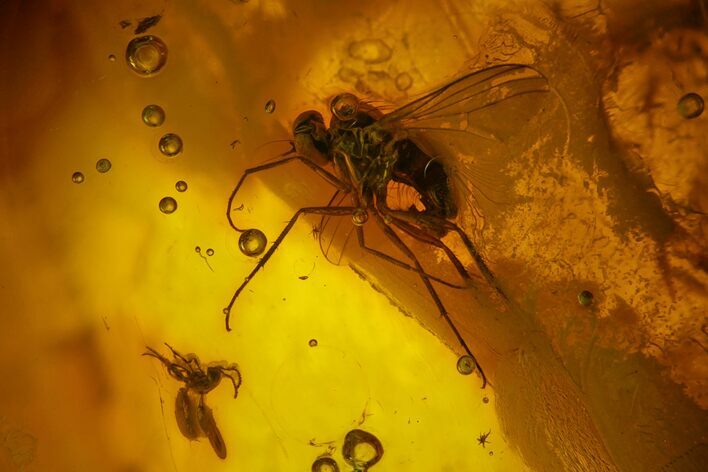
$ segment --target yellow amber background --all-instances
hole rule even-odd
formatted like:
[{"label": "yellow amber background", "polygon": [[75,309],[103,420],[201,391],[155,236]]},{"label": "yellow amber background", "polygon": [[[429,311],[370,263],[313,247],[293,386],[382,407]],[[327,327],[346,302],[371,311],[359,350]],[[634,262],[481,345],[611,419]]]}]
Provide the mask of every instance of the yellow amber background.
[{"label": "yellow amber background", "polygon": [[[698,470],[707,453],[705,219],[706,115],[687,122],[678,115],[675,104],[684,92],[708,95],[704,2],[570,1],[550,2],[260,1],[81,2],[47,1],[2,3],[0,174],[2,345],[0,403],[0,470],[207,470],[302,471],[332,444],[342,471],[341,444],[349,429],[363,428],[380,438],[386,453],[372,471]],[[270,140],[287,139],[292,119],[305,109],[326,110],[328,97],[345,90],[396,106],[471,69],[504,62],[532,63],[550,79],[559,100],[542,131],[506,170],[519,199],[513,211],[489,219],[485,233],[466,226],[514,302],[501,306],[484,287],[439,291],[494,386],[481,390],[478,376],[460,376],[454,365],[461,351],[415,278],[369,258],[353,259],[353,268],[328,264],[310,233],[316,218],[297,225],[282,247],[236,303],[230,333],[225,333],[221,310],[255,261],[242,255],[225,218],[226,198],[243,170],[288,149]],[[208,361],[238,362],[245,381],[235,401],[228,381],[206,397],[227,444],[228,459],[220,461],[205,440],[189,443],[175,427],[174,400],[179,386],[154,359],[139,356],[147,345],[163,350],[163,341]],[[271,242],[298,206],[325,204],[331,191],[313,175],[295,165],[247,181],[237,219],[265,231]],[[167,66],[154,77],[143,78],[130,71],[123,57],[137,19],[159,13],[164,18],[147,32],[162,38],[169,50]],[[170,131],[182,137],[185,150],[173,160],[159,154],[158,139]],[[166,123],[153,129],[141,122],[142,107],[154,103],[166,110]],[[179,208],[168,216],[157,209],[164,196],[175,197]],[[592,308],[579,307],[576,296],[584,288],[596,294]],[[422,247],[423,264],[436,267],[439,255]],[[113,163],[109,173],[99,174],[94,165],[103,156]],[[194,251],[195,246],[216,251],[206,262]],[[490,444],[483,449],[475,439],[491,429]],[[71,183],[76,170],[86,175],[83,184]],[[179,179],[190,185],[184,194],[174,190]],[[271,115],[263,109],[270,98],[277,104]]]}]

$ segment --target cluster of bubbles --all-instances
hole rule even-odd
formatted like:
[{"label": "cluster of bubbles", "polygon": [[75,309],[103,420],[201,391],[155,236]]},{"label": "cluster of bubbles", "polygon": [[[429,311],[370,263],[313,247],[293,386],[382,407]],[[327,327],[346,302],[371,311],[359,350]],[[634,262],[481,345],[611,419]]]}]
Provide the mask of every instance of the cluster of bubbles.
[{"label": "cluster of bubbles", "polygon": [[[208,248],[205,252],[207,256],[213,256],[215,252],[212,248]],[[195,250],[196,253],[201,255],[201,247],[196,245]]]},{"label": "cluster of bubbles", "polygon": [[[96,162],[95,169],[100,173],[107,173],[111,169],[112,165],[111,161],[106,158],[101,158]],[[73,173],[71,178],[73,183],[80,184],[85,181],[85,175],[81,171],[77,171]]]},{"label": "cluster of bubbles", "polygon": [[[348,432],[345,438],[342,450],[342,455],[346,463],[352,467],[356,472],[366,472],[373,466],[380,461],[384,453],[383,445],[378,438],[365,430],[355,429]],[[313,463],[311,469],[312,472],[339,472],[339,467],[336,461],[329,454],[325,454],[318,457]]]}]

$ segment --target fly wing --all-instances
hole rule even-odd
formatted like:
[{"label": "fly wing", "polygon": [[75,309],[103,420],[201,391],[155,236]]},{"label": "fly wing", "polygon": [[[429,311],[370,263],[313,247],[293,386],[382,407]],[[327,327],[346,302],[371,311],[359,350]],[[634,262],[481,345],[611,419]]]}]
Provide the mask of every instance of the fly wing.
[{"label": "fly wing", "polygon": [[[336,265],[342,265],[346,260],[345,255],[350,253],[353,246],[357,245],[356,239],[357,239],[351,217],[345,216],[323,216],[315,228],[321,251],[327,260]],[[340,191],[336,191],[329,203],[328,206],[341,206],[345,201],[348,195]]]},{"label": "fly wing", "polygon": [[[486,220],[503,211],[507,206],[519,201],[519,196],[514,191],[514,181],[508,172],[519,171],[511,166],[513,159],[525,153],[546,151],[542,143],[551,128],[545,128],[549,116],[561,113],[567,125],[567,116],[564,105],[543,75],[532,67],[515,64],[504,64],[471,73],[445,85],[382,117],[374,126],[379,126],[390,132],[398,139],[410,139],[434,160],[440,160],[446,169],[459,204],[466,203],[465,207],[474,218],[476,230],[481,230]],[[567,126],[562,131],[567,135]]]}]

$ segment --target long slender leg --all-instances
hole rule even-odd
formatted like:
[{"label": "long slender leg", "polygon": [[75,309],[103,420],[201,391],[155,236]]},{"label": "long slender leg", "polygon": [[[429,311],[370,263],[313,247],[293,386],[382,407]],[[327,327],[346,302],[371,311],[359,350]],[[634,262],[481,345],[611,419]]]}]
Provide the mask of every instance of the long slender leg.
[{"label": "long slender leg", "polygon": [[420,241],[437,247],[443,250],[448,258],[453,264],[465,283],[469,285],[472,278],[462,263],[452,250],[438,238],[426,232],[424,228],[415,226],[405,221],[398,219],[394,215],[393,220],[393,224],[400,229],[414,238]]},{"label": "long slender leg", "polygon": [[201,370],[201,366],[197,357],[195,356],[189,359],[184,356],[177,351],[170,345],[168,343],[164,343],[170,350],[175,358],[181,360],[188,368],[192,368],[191,364],[194,362],[196,366],[197,370]]},{"label": "long slender leg", "polygon": [[277,249],[294,225],[299,217],[304,214],[315,214],[336,216],[349,215],[353,214],[357,207],[309,207],[299,209],[288,223],[269,249],[259,261],[251,272],[236,290],[229,303],[224,309],[226,330],[231,331],[229,323],[231,310],[236,299],[259,269],[263,267]]},{"label": "long slender leg", "polygon": [[[383,252],[370,247],[365,244],[364,232],[362,227],[357,226],[356,229],[360,247],[367,252],[375,256],[383,259],[393,264],[411,271],[418,272],[416,268]],[[425,276],[434,281],[455,289],[463,289],[468,287],[455,284],[427,273],[424,273]]]},{"label": "long slender leg", "polygon": [[442,227],[449,231],[453,231],[457,233],[470,254],[473,258],[480,271],[488,283],[507,301],[508,297],[503,290],[495,277],[465,232],[456,224],[444,218],[426,214],[414,213],[398,210],[385,210],[385,213],[396,219],[423,226],[431,223]]},{"label": "long slender leg", "polygon": [[255,173],[271,169],[295,160],[299,160],[309,167],[335,187],[342,190],[348,190],[348,187],[343,182],[330,172],[318,165],[299,155],[294,155],[272,162],[258,166],[246,169],[233,190],[228,200],[226,215],[230,225],[233,229],[239,232],[246,231],[236,226],[231,217],[231,208],[236,194],[248,176]]},{"label": "long slender leg", "polygon": [[477,361],[458,330],[450,318],[443,304],[428,278],[425,274],[423,269],[417,258],[413,252],[383,219],[379,213],[375,211],[374,215],[377,222],[382,229],[392,242],[405,254],[413,261],[415,266],[418,270],[419,274],[438,309],[441,315],[446,321],[467,354],[474,359],[483,381],[482,389],[486,387],[487,379],[481,366]]}]

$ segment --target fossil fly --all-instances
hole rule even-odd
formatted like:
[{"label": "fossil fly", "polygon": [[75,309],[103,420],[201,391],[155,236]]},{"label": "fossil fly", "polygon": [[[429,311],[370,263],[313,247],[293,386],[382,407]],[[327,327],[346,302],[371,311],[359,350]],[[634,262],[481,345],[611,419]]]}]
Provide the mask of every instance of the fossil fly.
[{"label": "fossil fly", "polygon": [[[246,278],[236,289],[224,312],[227,331],[234,302],[256,273],[267,263],[299,218],[304,215],[319,215],[323,220],[351,217],[358,244],[364,252],[418,274],[436,307],[465,352],[477,361],[484,388],[487,382],[485,374],[449,315],[433,283],[439,283],[458,288],[471,286],[472,275],[458,257],[441,238],[449,233],[457,235],[486,281],[502,298],[507,298],[498,281],[471,239],[456,222],[462,204],[468,203],[474,213],[480,210],[484,199],[495,202],[495,185],[485,185],[484,175],[476,179],[456,158],[458,147],[465,148],[481,168],[488,163],[499,163],[510,157],[506,142],[517,130],[516,122],[508,117],[530,116],[540,111],[542,97],[550,90],[547,79],[534,68],[524,65],[504,64],[477,71],[461,77],[387,114],[349,93],[339,94],[330,101],[331,120],[327,128],[322,113],[312,110],[303,112],[295,119],[292,129],[292,149],[276,160],[245,170],[229,197],[226,215],[231,227],[241,233],[248,229],[238,227],[231,217],[231,208],[237,193],[248,176],[298,160],[333,186],[336,191],[326,206],[300,207]],[[462,280],[462,284],[456,284],[429,274],[401,235],[442,250]],[[387,238],[406,258],[397,258],[366,244],[363,226],[370,216]],[[391,183],[413,189],[419,195],[419,205],[400,208],[389,203]]]}]

